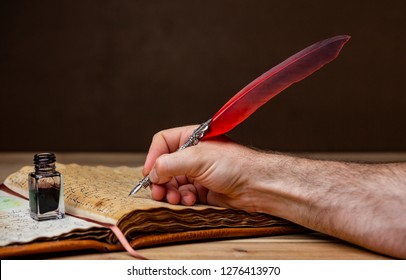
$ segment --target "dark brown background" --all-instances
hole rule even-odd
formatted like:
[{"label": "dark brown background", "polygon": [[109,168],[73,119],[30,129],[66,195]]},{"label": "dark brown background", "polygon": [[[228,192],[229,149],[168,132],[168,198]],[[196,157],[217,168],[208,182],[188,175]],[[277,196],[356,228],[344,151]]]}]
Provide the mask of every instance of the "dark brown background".
[{"label": "dark brown background", "polygon": [[406,151],[405,32],[405,1],[356,1],[352,0],[330,1],[237,1],[233,0],[205,1],[0,1],[0,55],[1,127],[0,150],[8,151],[146,151],[154,133],[165,128],[206,121],[233,95],[254,78],[296,52],[317,41],[339,34],[350,34],[352,38],[335,61],[305,80],[293,86],[267,104],[230,134],[235,140],[259,148],[293,152],[306,151]]}]

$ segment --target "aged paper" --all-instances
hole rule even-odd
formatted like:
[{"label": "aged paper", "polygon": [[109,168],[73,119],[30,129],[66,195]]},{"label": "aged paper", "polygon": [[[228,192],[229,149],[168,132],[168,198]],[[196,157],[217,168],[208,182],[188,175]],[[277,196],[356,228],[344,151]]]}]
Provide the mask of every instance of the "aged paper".
[{"label": "aged paper", "polygon": [[91,228],[100,228],[100,225],[67,215],[64,219],[57,220],[37,221],[30,217],[28,201],[0,190],[0,246],[5,246],[14,243],[21,243],[30,242],[39,238],[51,238],[57,236],[65,235],[68,236],[72,231],[80,229],[87,230]]},{"label": "aged paper", "polygon": [[[141,178],[141,167],[136,168],[124,167],[89,166],[73,164],[65,165],[59,164],[56,169],[62,174],[64,181],[65,208],[67,213],[75,216],[92,220],[98,222],[117,225],[127,238],[131,239],[144,234],[163,232],[177,232],[201,229],[243,227],[265,227],[286,225],[287,222],[262,213],[248,213],[241,210],[229,209],[206,205],[185,206],[179,205],[172,205],[164,202],[160,202],[150,199],[150,189],[142,189],[134,196],[128,196],[129,192]],[[12,174],[3,183],[10,189],[28,198],[28,183],[27,176],[32,171],[32,167],[27,166]],[[105,239],[112,243],[117,241],[113,233]],[[100,238],[101,234],[92,231],[92,238]],[[88,231],[85,236],[90,236]]]},{"label": "aged paper", "polygon": [[[67,213],[77,216],[107,223],[116,224],[125,215],[135,210],[144,211],[159,208],[165,208],[173,210],[181,210],[191,208],[180,205],[171,205],[167,203],[154,201],[150,197],[150,193],[149,189],[141,189],[136,196],[128,196],[129,192],[138,181],[142,178],[141,171],[141,167],[136,168],[126,167],[87,166],[74,164],[57,164],[57,170],[63,175],[64,183],[65,208]],[[27,177],[33,168],[28,166],[11,175],[5,180],[4,184],[12,190],[28,198],[28,188]],[[213,209],[222,209],[217,207],[205,205],[194,206],[194,210]]]}]

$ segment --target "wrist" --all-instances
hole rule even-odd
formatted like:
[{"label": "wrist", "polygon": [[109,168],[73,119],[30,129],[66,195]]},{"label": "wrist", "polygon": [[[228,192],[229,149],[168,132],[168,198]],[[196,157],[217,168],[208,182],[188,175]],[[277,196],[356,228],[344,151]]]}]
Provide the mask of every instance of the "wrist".
[{"label": "wrist", "polygon": [[255,205],[254,207],[256,212],[266,213],[291,220],[295,220],[291,213],[297,213],[298,208],[305,201],[300,197],[304,195],[301,179],[302,175],[299,170],[303,170],[301,159],[286,155],[262,152],[259,152],[255,159],[256,163],[254,166],[257,167],[249,179],[248,187]]}]

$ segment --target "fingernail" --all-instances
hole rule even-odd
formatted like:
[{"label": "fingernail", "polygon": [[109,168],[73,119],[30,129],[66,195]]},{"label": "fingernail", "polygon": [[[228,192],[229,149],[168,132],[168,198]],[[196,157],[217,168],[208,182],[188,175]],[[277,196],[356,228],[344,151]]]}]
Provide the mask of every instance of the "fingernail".
[{"label": "fingernail", "polygon": [[156,171],[154,168],[150,171],[149,176],[149,178],[151,182],[156,184],[157,182],[158,184],[159,179],[157,175]]}]

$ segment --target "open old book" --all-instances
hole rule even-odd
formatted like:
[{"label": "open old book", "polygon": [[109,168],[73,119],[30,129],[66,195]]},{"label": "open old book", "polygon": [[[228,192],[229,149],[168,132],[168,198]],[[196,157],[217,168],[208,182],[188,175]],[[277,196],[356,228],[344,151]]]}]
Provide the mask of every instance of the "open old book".
[{"label": "open old book", "polygon": [[[149,189],[141,189],[136,196],[128,196],[129,191],[137,181],[142,178],[141,168],[93,166],[85,166],[74,164],[57,164],[57,170],[63,174],[65,203],[67,218],[60,220],[36,222],[29,217],[28,200],[22,203],[21,213],[17,215],[18,210],[4,207],[0,207],[0,227],[3,228],[0,237],[0,257],[40,253],[45,252],[91,249],[102,251],[124,250],[113,231],[104,225],[109,224],[116,225],[122,232],[133,248],[176,242],[217,238],[285,234],[303,231],[301,227],[281,219],[269,215],[258,213],[248,213],[244,211],[217,207],[206,205],[184,206],[155,201],[151,199]],[[28,198],[28,185],[27,176],[32,170],[32,166],[26,166],[7,177],[4,183],[3,190]],[[21,233],[27,232],[36,232],[34,236],[23,237]],[[61,229],[55,232],[51,229]]]}]

